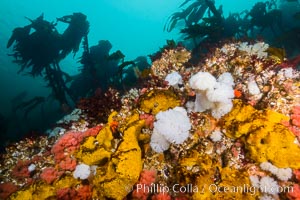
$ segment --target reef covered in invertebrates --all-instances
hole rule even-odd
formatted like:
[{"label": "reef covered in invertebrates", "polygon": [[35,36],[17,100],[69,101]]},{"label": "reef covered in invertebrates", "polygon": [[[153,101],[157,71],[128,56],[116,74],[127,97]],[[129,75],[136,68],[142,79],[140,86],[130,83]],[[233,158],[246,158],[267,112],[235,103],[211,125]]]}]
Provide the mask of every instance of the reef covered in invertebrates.
[{"label": "reef covered in invertebrates", "polygon": [[[160,57],[152,63],[151,70],[140,87],[133,88],[124,94],[111,93],[112,102],[118,102],[118,106],[106,109],[104,113],[95,113],[88,104],[99,104],[95,99],[82,103],[80,112],[73,112],[77,117],[69,116],[68,126],[54,128],[51,135],[30,139],[26,139],[7,147],[7,153],[2,155],[1,169],[0,199],[151,199],[255,199],[262,198],[285,199],[299,199],[300,191],[300,72],[292,67],[284,67],[284,60],[280,61],[268,51],[268,44],[258,41],[253,44],[233,41],[224,43],[207,54],[195,64],[189,63],[191,53],[182,46],[163,50]],[[95,120],[99,116],[102,120]],[[89,117],[92,112],[94,117]]]}]

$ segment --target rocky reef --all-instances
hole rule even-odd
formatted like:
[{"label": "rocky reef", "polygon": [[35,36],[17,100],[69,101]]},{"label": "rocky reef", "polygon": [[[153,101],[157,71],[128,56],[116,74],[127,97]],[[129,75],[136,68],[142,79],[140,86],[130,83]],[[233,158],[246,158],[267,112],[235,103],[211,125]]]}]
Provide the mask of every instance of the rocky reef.
[{"label": "rocky reef", "polygon": [[[0,186],[0,199],[169,199],[300,199],[300,191],[300,72],[293,66],[287,65],[288,60],[277,57],[267,43],[257,42],[252,44],[234,41],[226,43],[212,50],[196,64],[188,63],[192,53],[182,47],[164,50],[159,58],[154,61],[143,86],[132,89],[122,96],[116,92],[110,94],[103,102],[118,102],[118,106],[105,106],[101,109],[97,107],[100,101],[95,97],[80,104],[81,113],[63,129],[58,127],[50,131],[51,135],[33,139],[28,138],[7,147],[7,153],[2,155]],[[162,147],[163,153],[151,148],[153,143]]]}]

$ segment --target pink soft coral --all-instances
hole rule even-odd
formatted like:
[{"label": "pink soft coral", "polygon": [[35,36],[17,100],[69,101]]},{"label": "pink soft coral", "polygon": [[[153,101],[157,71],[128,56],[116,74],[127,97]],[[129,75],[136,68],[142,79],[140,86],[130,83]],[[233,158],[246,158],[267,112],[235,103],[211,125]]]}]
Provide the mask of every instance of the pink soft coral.
[{"label": "pink soft coral", "polygon": [[290,129],[298,139],[299,141],[300,139],[300,107],[299,105],[294,107],[293,106],[291,117],[291,124]]},{"label": "pink soft coral", "polygon": [[98,126],[93,127],[84,132],[75,132],[71,131],[66,133],[60,138],[58,140],[53,146],[51,150],[52,154],[53,152],[55,161],[61,169],[73,171],[75,168],[77,163],[75,159],[71,157],[73,153],[80,148],[80,145],[84,138],[90,136],[96,136],[99,132],[101,130],[102,126],[98,125]]},{"label": "pink soft coral", "polygon": [[143,191],[139,191],[135,189],[132,193],[132,199],[137,200],[147,200],[148,196],[148,192]]},{"label": "pink soft coral", "polygon": [[152,198],[152,200],[171,200],[171,196],[167,193],[161,193],[154,195]]},{"label": "pink soft coral", "polygon": [[149,194],[149,192],[147,188],[150,188],[153,183],[155,182],[156,176],[156,171],[152,170],[143,170],[140,175],[139,182],[137,183],[137,187],[132,193],[132,197],[133,199],[146,200]]},{"label": "pink soft coral", "polygon": [[151,129],[153,129],[154,125],[154,123],[155,117],[153,115],[149,114],[141,114],[140,117],[140,119],[144,119],[145,121],[145,125]]},{"label": "pink soft coral", "polygon": [[298,127],[300,127],[300,106],[295,106],[292,111],[291,120],[292,120],[292,124]]},{"label": "pink soft coral", "polygon": [[67,200],[74,199],[74,198],[76,195],[76,190],[71,188],[63,188],[61,189],[60,189],[56,191],[57,197],[58,200]]},{"label": "pink soft coral", "polygon": [[80,186],[77,190],[77,194],[76,198],[73,199],[76,199],[85,200],[92,199],[92,190],[91,186],[87,185],[82,185],[84,186]]},{"label": "pink soft coral", "polygon": [[296,169],[298,170],[293,170],[293,172],[297,180],[300,181],[300,169]]},{"label": "pink soft coral", "polygon": [[290,118],[292,120],[283,122],[281,123],[290,129],[290,130],[298,139],[300,142],[300,105],[295,105],[297,106],[294,106],[291,112],[290,117]]},{"label": "pink soft coral", "polygon": [[47,167],[49,168],[45,168],[41,174],[40,176],[42,180],[43,180],[47,183],[50,184],[62,175],[63,172],[60,172],[56,170],[56,169],[52,167]]},{"label": "pink soft coral", "polygon": [[300,200],[300,185],[296,184],[294,186],[293,184],[293,188],[288,194],[287,192],[287,197],[291,200]]},{"label": "pink soft coral", "polygon": [[78,189],[70,188],[63,188],[56,191],[57,197],[57,199],[62,200],[87,200],[92,199],[92,190],[90,186],[88,185],[84,185],[77,188]]},{"label": "pink soft coral", "polygon": [[80,143],[83,139],[83,135],[84,136],[81,132],[69,132],[65,134],[53,145],[51,152],[54,153],[54,159],[60,161],[62,157],[62,154],[67,153],[72,153],[77,149],[79,148]]},{"label": "pink soft coral", "polygon": [[17,164],[16,165],[13,169],[12,172],[12,176],[17,177],[15,178],[21,179],[30,177],[30,173],[28,169],[28,165],[29,166],[31,162],[28,160],[24,161],[22,160],[18,160]]},{"label": "pink soft coral", "polygon": [[18,190],[18,186],[17,186],[12,183],[1,183],[0,186],[0,199],[7,199],[10,195]]},{"label": "pink soft coral", "polygon": [[68,156],[69,157],[67,157],[59,163],[59,167],[64,170],[68,170],[71,171],[75,170],[77,163],[78,162],[74,159]]},{"label": "pink soft coral", "polygon": [[156,176],[156,171],[152,170],[143,170],[141,173],[139,181],[140,184],[144,184],[148,186],[149,186],[153,183],[155,182]]},{"label": "pink soft coral", "polygon": [[64,170],[74,170],[76,166],[76,160],[74,160],[71,156],[75,151],[75,150],[79,149],[81,143],[84,137],[84,134],[80,132],[69,132],[65,134],[53,145],[51,152],[55,155],[54,156],[55,162],[59,164],[60,168]]},{"label": "pink soft coral", "polygon": [[92,136],[96,136],[102,128],[102,126],[100,125],[98,125],[94,127],[89,129],[88,130],[84,132],[84,137]]}]

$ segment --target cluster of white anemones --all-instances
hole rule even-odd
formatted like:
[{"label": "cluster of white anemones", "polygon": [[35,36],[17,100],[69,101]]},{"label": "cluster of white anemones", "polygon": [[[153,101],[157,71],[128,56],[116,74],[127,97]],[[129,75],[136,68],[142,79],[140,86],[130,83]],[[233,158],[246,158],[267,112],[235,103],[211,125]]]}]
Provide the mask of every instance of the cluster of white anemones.
[{"label": "cluster of white anemones", "polygon": [[196,99],[192,111],[197,112],[203,112],[207,110],[211,110],[212,116],[218,119],[230,112],[233,106],[232,101],[234,97],[234,88],[233,90],[234,82],[233,78],[230,73],[226,72],[220,75],[217,79],[212,75],[208,72],[199,72],[192,76],[189,81],[190,87],[196,91]]},{"label": "cluster of white anemones", "polygon": [[[211,110],[212,116],[218,119],[231,111],[233,105],[232,102],[232,98],[234,98],[234,89],[233,91],[234,81],[232,75],[226,72],[221,75],[217,79],[208,72],[199,72],[190,78],[189,83],[190,87],[196,91],[196,102],[188,102],[186,105],[189,111],[198,112],[203,112],[207,110]],[[156,122],[155,122],[150,144],[152,148],[155,152],[162,152],[168,149],[171,143],[176,144],[181,144],[188,138],[191,125],[187,112],[183,107],[176,107],[176,108],[161,112],[156,115]],[[183,83],[181,75],[177,72],[173,72],[166,76],[165,82],[166,80],[170,86],[178,87],[178,85]],[[222,135],[216,133],[213,139],[217,141],[221,139]]]}]

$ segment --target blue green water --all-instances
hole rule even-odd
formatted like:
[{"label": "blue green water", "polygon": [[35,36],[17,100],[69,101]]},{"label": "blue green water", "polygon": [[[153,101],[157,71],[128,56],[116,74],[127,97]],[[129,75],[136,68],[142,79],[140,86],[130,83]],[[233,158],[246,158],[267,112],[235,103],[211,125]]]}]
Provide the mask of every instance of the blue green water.
[{"label": "blue green water", "polygon": [[[44,13],[44,19],[48,21],[56,21],[56,18],[71,14],[75,12],[81,12],[85,14],[90,24],[90,30],[88,36],[90,46],[97,44],[99,40],[109,40],[113,47],[111,51],[121,50],[124,54],[126,60],[132,60],[139,56],[146,56],[155,52],[166,43],[166,39],[180,40],[179,30],[175,29],[171,32],[163,31],[163,27],[170,15],[179,10],[178,6],[185,1],[181,0],[91,0],[87,1],[77,0],[50,0],[43,1],[37,0],[29,0],[25,1],[15,0],[2,0],[0,3],[0,28],[1,32],[0,41],[0,90],[1,94],[0,103],[0,114],[4,116],[6,128],[5,138],[11,138],[7,135],[21,134],[28,131],[37,129],[42,129],[54,123],[51,121],[60,117],[59,106],[54,102],[47,102],[44,107],[43,117],[40,117],[40,111],[37,109],[33,111],[27,119],[22,118],[22,113],[11,113],[12,104],[11,100],[19,94],[25,91],[26,94],[24,98],[29,99],[36,96],[47,96],[51,93],[50,89],[45,87],[46,83],[41,77],[37,77],[33,78],[29,76],[18,74],[19,66],[7,54],[12,52],[12,49],[7,49],[6,44],[14,28],[28,25],[29,21],[25,17],[34,19]],[[240,1],[216,0],[216,7],[223,6],[223,15],[226,16],[230,13],[235,12],[240,12],[246,9],[250,9],[258,1],[254,0]],[[81,47],[75,58],[70,54],[67,58],[61,61],[60,65],[63,70],[71,75],[75,75],[79,73],[78,67],[81,65],[77,62],[82,53]],[[283,16],[288,18],[287,13],[292,11],[296,13],[299,9],[299,3],[282,1],[284,4]],[[67,26],[63,24],[58,24],[57,28],[59,32],[63,32]]]}]

